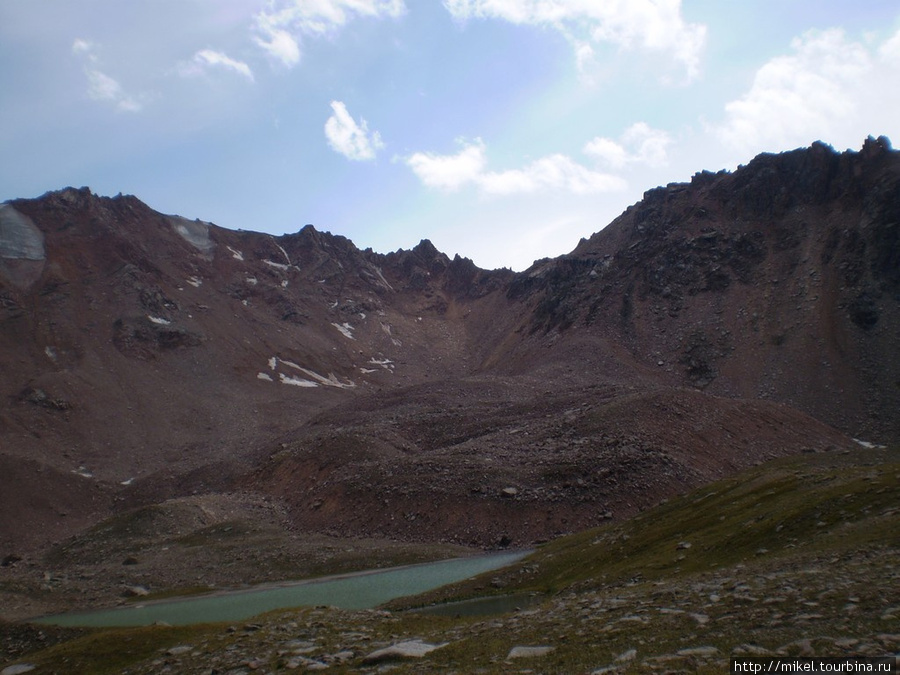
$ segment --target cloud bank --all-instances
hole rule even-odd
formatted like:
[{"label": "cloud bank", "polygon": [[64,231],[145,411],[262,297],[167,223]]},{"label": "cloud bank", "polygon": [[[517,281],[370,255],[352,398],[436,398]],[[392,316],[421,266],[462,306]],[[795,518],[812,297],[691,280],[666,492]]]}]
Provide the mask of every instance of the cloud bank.
[{"label": "cloud bank", "polygon": [[618,141],[603,137],[596,137],[585,146],[584,152],[614,169],[622,169],[629,165],[641,164],[654,168],[665,166],[668,162],[667,149],[673,141],[665,131],[650,128],[646,123],[638,122],[627,129]]},{"label": "cloud bank", "polygon": [[484,142],[477,138],[473,143],[462,142],[463,147],[458,153],[451,155],[442,155],[421,152],[415,153],[404,160],[424,185],[446,191],[455,191],[468,184],[476,185],[484,194],[501,195],[524,194],[547,190],[584,194],[607,192],[624,189],[626,183],[619,177],[594,171],[579,164],[563,154],[553,154],[534,161],[522,168],[503,171],[485,171],[487,162]]},{"label": "cloud bank", "polygon": [[823,31],[809,31],[791,42],[792,53],[771,59],[757,71],[750,89],[741,97],[726,104],[724,121],[710,129],[723,144],[745,156],[776,148],[784,149],[807,145],[818,138],[833,143],[847,143],[847,147],[859,145],[859,127],[867,128],[875,136],[896,125],[895,111],[900,107],[900,93],[894,83],[900,81],[900,31],[880,45],[851,41],[840,28]]},{"label": "cloud bank", "polygon": [[700,61],[706,38],[706,26],[687,23],[681,15],[681,0],[444,0],[444,5],[453,17],[461,20],[476,19],[500,19],[516,24],[526,24],[549,27],[559,30],[573,45],[579,66],[583,68],[594,59],[594,44],[607,43],[623,49],[643,49],[668,55],[683,67],[689,81],[698,77]]}]

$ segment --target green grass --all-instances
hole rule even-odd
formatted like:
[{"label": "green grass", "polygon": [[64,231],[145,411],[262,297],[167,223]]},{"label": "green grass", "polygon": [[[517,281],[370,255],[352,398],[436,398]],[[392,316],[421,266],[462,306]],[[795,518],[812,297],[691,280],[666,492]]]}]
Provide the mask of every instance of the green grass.
[{"label": "green grass", "polygon": [[[623,523],[611,524],[560,538],[540,547],[532,556],[501,572],[441,589],[417,598],[394,601],[393,608],[504,593],[534,592],[552,594],[574,587],[584,590],[624,583],[634,579],[651,580],[682,577],[755,559],[788,554],[802,547],[805,551],[853,550],[876,545],[900,546],[900,529],[894,516],[900,501],[900,451],[861,451],[853,456],[806,456],[778,459],[706,486],[647,511]],[[854,463],[857,455],[863,464]]]},{"label": "green grass", "polygon": [[117,675],[130,665],[160,655],[161,651],[183,643],[193,641],[210,631],[209,626],[187,627],[153,627],[92,632],[25,657],[19,660],[38,666],[37,672],[57,672],[69,675]]}]

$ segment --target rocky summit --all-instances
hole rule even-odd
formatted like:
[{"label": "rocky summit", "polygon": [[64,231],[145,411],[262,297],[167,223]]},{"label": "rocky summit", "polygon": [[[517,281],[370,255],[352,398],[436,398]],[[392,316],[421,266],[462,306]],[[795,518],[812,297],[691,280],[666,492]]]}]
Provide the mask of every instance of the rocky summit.
[{"label": "rocky summit", "polygon": [[273,580],[367,562],[383,564],[486,548],[521,547],[631,516],[677,494],[778,457],[896,443],[900,437],[900,159],[886,138],[868,138],[860,151],[838,153],[825,144],[757,158],[733,172],[699,172],[690,181],[657,188],[567,255],[537,261],[525,272],[478,269],[470,259],[446,256],[425,239],[413,249],[381,254],[310,226],[279,237],[156,212],[133,196],[100,197],[83,187],[0,204],[0,555],[13,582],[0,586],[7,619],[114,598],[125,588],[161,589]]}]

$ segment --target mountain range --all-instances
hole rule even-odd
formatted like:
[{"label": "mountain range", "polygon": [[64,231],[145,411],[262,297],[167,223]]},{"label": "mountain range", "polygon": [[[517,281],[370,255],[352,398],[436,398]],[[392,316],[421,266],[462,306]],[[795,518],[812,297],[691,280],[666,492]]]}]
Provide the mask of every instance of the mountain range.
[{"label": "mountain range", "polygon": [[255,496],[279,506],[291,531],[483,547],[521,546],[628,516],[688,489],[778,456],[898,442],[900,435],[900,157],[886,138],[868,138],[859,151],[837,152],[825,144],[756,158],[732,172],[699,172],[688,181],[648,190],[643,199],[564,256],[536,261],[527,271],[483,270],[462,256],[451,259],[425,240],[412,249],[381,254],[310,226],[278,237],[159,213],[133,196],[100,197],[83,187],[0,204],[0,556],[19,559],[129,510],[207,495]]}]

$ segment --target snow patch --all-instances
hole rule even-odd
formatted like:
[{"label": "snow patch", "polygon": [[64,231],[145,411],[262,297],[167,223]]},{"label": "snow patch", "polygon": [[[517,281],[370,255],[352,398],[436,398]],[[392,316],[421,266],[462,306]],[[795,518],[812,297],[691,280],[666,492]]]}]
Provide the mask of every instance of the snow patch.
[{"label": "snow patch", "polygon": [[319,385],[315,382],[297,377],[287,376],[283,373],[279,373],[279,378],[281,383],[301,387],[318,387]]},{"label": "snow patch", "polygon": [[333,322],[332,325],[340,331],[343,335],[349,339],[355,339],[352,333],[354,327],[348,323],[339,324]]},{"label": "snow patch", "polygon": [[339,381],[337,377],[333,373],[329,373],[327,379],[311,371],[305,371],[310,375],[320,381],[323,385],[343,389],[355,388],[356,386],[354,382],[350,380],[346,383]]},{"label": "snow patch", "polygon": [[172,322],[164,318],[152,316],[153,315],[147,315],[147,317],[152,323],[160,325],[170,325]]},{"label": "snow patch", "polygon": [[132,477],[128,479],[120,482],[120,485],[124,486],[128,486],[132,484],[134,480],[134,478]]},{"label": "snow patch", "polygon": [[92,473],[87,469],[83,466],[79,466],[77,469],[72,470],[72,474],[73,473],[84,478],[90,479],[94,477]]},{"label": "snow patch", "polygon": [[46,355],[50,359],[55,362],[57,359],[57,354],[56,349],[52,346],[47,346],[44,351]]},{"label": "snow patch", "polygon": [[272,382],[273,380],[271,376],[264,372],[259,372],[257,375],[257,379],[263,380],[267,381]]},{"label": "snow patch", "polygon": [[394,363],[388,359],[375,359],[374,357],[369,360],[368,364],[379,366],[386,370],[393,371],[394,367]]},{"label": "snow patch", "polygon": [[267,259],[262,262],[268,265],[275,268],[285,271],[290,269],[291,265],[289,264],[278,263]]},{"label": "snow patch", "polygon": [[[277,373],[280,383],[296,386],[309,387],[326,386],[345,389],[355,388],[356,384],[351,380],[342,383],[332,372],[326,377],[290,361],[273,356],[268,361],[268,366],[272,371],[276,371],[279,363],[283,365],[296,370],[306,376],[305,378]],[[261,379],[272,379],[265,373],[259,373],[257,377]]]},{"label": "snow patch", "polygon": [[382,271],[379,267],[373,266],[375,271],[377,275],[380,280],[389,291],[395,291],[383,275]]},{"label": "snow patch", "polygon": [[328,386],[332,386],[340,388],[352,388],[356,385],[351,381],[348,383],[341,383],[332,372],[326,377],[320,375],[316,372],[300,366],[295,363],[281,359],[277,359],[282,363],[303,373],[317,381],[323,385]]},{"label": "snow patch", "polygon": [[244,258],[242,252],[231,247],[227,246],[228,249],[231,253],[233,258],[239,261],[244,261]]},{"label": "snow patch", "polygon": [[382,322],[381,325],[382,330],[386,335],[390,337],[393,344],[398,347],[402,346],[402,342],[398,339],[392,336],[392,329],[391,325]]},{"label": "snow patch", "polygon": [[199,288],[202,284],[202,279],[199,278],[195,276],[193,276],[188,279],[187,278],[187,283],[195,287],[195,288]]},{"label": "snow patch", "polygon": [[254,277],[248,277],[244,280],[249,284],[252,285],[256,285],[258,284],[258,280]]},{"label": "snow patch", "polygon": [[377,369],[372,369],[368,368],[360,367],[360,371],[365,374],[369,374],[372,373],[377,372]]},{"label": "snow patch", "polygon": [[290,258],[285,250],[282,246],[278,244],[278,243],[273,236],[272,240],[275,245],[280,251],[283,255],[287,263],[286,267],[290,267],[292,263],[291,262]]},{"label": "snow patch", "polygon": [[281,281],[281,287],[283,288],[287,288],[289,284],[289,281],[286,279]]},{"label": "snow patch", "polygon": [[882,449],[886,448],[886,446],[863,440],[853,438],[852,440],[859,445],[868,449]]}]

